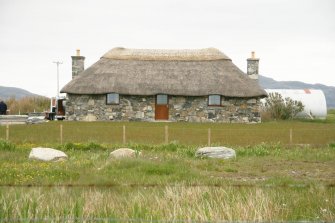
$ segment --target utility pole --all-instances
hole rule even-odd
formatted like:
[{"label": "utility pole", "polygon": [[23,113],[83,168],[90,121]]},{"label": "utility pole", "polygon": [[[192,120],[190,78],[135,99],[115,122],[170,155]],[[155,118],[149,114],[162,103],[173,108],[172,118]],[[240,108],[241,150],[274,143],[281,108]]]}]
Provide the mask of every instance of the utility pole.
[{"label": "utility pole", "polygon": [[53,64],[54,62],[57,66],[57,98],[59,98],[59,65],[64,63],[59,61],[54,61]]}]

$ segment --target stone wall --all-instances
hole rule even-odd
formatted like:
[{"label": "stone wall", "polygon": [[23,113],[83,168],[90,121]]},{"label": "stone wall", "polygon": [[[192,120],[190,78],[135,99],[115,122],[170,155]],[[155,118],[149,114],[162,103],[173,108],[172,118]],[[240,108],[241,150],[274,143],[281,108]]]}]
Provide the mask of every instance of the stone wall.
[{"label": "stone wall", "polygon": [[[257,123],[261,121],[260,116],[260,100],[254,99],[226,98],[222,97],[221,106],[207,106],[208,96],[203,96],[197,97],[169,96],[169,121],[204,122],[239,123],[248,123],[253,122]],[[80,95],[68,94],[68,99],[66,105],[66,115],[68,120],[94,121],[103,120],[126,121],[155,121],[155,96],[136,96],[120,95],[120,105],[106,105],[106,95]]]}]

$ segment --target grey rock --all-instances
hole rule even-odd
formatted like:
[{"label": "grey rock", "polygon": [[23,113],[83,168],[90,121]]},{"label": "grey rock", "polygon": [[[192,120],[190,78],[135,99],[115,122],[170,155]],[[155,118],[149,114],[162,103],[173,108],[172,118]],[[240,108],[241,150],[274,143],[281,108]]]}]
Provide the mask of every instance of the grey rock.
[{"label": "grey rock", "polygon": [[137,157],[135,156],[141,155],[141,153],[135,150],[127,148],[121,148],[116,150],[115,150],[110,153],[109,157],[112,158],[117,158],[115,159],[122,158],[126,158]]},{"label": "grey rock", "polygon": [[69,157],[63,152],[55,149],[49,148],[38,147],[36,148],[32,148],[32,149],[29,155],[29,159],[31,159],[43,161],[58,161],[65,160]]},{"label": "grey rock", "polygon": [[196,156],[201,157],[217,158],[224,159],[236,158],[236,153],[234,149],[229,148],[225,147],[205,147],[198,149],[196,152]]}]

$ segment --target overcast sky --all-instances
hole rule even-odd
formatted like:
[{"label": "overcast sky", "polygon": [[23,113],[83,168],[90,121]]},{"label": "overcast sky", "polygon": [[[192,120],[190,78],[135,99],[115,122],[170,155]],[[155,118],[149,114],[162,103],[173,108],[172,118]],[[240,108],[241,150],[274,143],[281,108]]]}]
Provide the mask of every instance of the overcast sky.
[{"label": "overcast sky", "polygon": [[20,87],[35,93],[47,96],[55,96],[57,92],[57,69],[53,61],[62,61],[60,68],[60,88],[71,80],[71,58],[77,48],[81,48],[81,54],[86,57],[85,68],[93,64],[106,52],[115,47],[169,49],[203,48],[214,47],[228,55],[239,68],[246,72],[246,60],[253,50],[260,59],[260,74],[279,80],[291,80],[335,86],[335,0],[183,0],[82,0],[0,0],[0,86]]}]

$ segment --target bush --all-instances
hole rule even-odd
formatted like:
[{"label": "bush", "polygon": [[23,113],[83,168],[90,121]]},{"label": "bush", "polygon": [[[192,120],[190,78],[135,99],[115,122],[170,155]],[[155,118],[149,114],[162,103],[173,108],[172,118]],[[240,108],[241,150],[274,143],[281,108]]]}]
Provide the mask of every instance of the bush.
[{"label": "bush", "polygon": [[292,100],[290,97],[282,98],[281,94],[277,93],[269,93],[269,97],[266,100],[264,109],[267,114],[273,119],[278,119],[283,120],[292,119],[296,117],[296,115],[304,109],[304,106],[301,101]]},{"label": "bush", "polygon": [[254,156],[258,157],[267,156],[271,154],[276,155],[281,152],[280,151],[281,145],[278,143],[269,144],[267,143],[262,143],[257,145],[240,148],[235,152],[237,152],[237,156]]},{"label": "bush", "polygon": [[0,151],[2,150],[11,151],[15,150],[16,146],[12,143],[11,143],[8,141],[0,139]]},{"label": "bush", "polygon": [[91,151],[98,150],[105,150],[106,148],[101,145],[94,142],[84,143],[72,143],[70,142],[63,145],[59,146],[59,149],[68,150],[75,150],[88,151],[93,150]]}]

